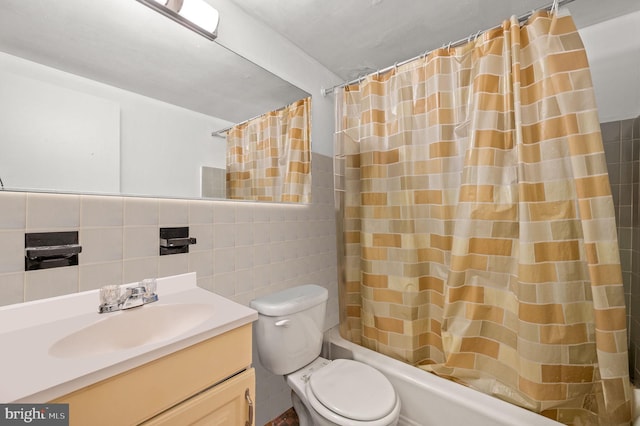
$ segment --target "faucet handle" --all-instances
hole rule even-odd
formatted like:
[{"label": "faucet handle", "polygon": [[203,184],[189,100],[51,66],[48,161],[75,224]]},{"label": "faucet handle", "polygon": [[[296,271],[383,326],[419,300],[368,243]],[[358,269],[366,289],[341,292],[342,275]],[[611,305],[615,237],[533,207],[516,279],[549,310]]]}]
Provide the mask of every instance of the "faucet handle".
[{"label": "faucet handle", "polygon": [[121,296],[121,289],[120,285],[114,284],[116,285],[106,285],[101,287],[99,292],[100,302],[101,305],[112,305],[117,304]]},{"label": "faucet handle", "polygon": [[155,278],[146,278],[148,279],[143,279],[142,283],[142,287],[144,287],[145,291],[145,297],[151,297],[156,294],[157,288],[157,282]]}]

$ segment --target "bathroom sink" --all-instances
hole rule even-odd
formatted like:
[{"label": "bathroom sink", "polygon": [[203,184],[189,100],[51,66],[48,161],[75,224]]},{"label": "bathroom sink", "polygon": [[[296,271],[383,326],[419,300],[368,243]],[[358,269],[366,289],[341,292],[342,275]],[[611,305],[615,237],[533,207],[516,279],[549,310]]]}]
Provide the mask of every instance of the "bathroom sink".
[{"label": "bathroom sink", "polygon": [[104,318],[58,340],[49,348],[49,355],[60,358],[75,358],[99,355],[159,342],[174,338],[199,325],[214,315],[211,305],[191,303],[159,305],[151,304],[140,307],[108,314],[103,314]]}]

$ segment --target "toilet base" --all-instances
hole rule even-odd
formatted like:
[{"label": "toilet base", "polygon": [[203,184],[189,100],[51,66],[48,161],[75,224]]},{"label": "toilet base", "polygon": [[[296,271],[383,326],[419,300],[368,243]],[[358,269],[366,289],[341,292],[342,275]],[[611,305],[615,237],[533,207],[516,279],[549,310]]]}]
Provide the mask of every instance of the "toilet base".
[{"label": "toilet base", "polygon": [[299,418],[300,426],[341,426],[329,421],[321,416],[311,407],[307,406],[307,398],[305,394],[305,387],[308,375],[317,370],[329,364],[330,361],[319,357],[310,364],[295,372],[285,376],[287,384],[292,388],[291,395],[293,406]]},{"label": "toilet base", "polygon": [[299,426],[314,426],[312,421],[311,416],[307,408],[303,402],[293,390],[291,392],[291,398],[294,410],[295,410],[299,420]]},{"label": "toilet base", "polygon": [[310,408],[308,408],[297,394],[292,390],[292,400],[294,408],[295,409],[299,419],[299,426],[341,426],[337,424],[329,421],[321,416],[315,412],[309,412]]}]

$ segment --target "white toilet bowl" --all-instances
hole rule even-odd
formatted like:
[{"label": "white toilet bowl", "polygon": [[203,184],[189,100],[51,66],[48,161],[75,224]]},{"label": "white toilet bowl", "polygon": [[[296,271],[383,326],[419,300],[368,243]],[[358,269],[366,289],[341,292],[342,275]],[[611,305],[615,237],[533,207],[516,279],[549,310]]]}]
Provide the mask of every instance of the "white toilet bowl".
[{"label": "white toilet bowl", "polygon": [[263,366],[273,374],[284,375],[293,392],[292,399],[300,420],[300,426],[393,426],[397,424],[400,413],[400,401],[392,385],[381,372],[361,362],[342,359],[331,361],[319,357],[322,348],[323,328],[328,292],[325,288],[314,285],[304,285],[273,293],[251,301],[250,306],[258,311],[258,320],[255,325],[255,329],[259,358]]},{"label": "white toilet bowl", "polygon": [[341,359],[330,361],[323,358],[318,358],[310,364],[297,371],[286,376],[287,382],[294,392],[293,401],[300,420],[300,426],[392,426],[397,424],[400,412],[400,401],[394,389],[384,375],[370,366],[356,361]]}]

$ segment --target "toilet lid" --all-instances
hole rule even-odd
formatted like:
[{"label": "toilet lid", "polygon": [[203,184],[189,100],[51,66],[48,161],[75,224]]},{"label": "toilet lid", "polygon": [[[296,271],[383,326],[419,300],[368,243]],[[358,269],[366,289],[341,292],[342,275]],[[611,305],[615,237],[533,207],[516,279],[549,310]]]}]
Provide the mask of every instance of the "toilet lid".
[{"label": "toilet lid", "polygon": [[396,402],[395,390],[385,376],[377,370],[363,363],[351,360],[337,359],[325,367],[313,373],[309,380],[309,387],[318,401],[328,409],[340,416],[360,421],[370,421],[382,418],[389,414],[394,409]]}]

